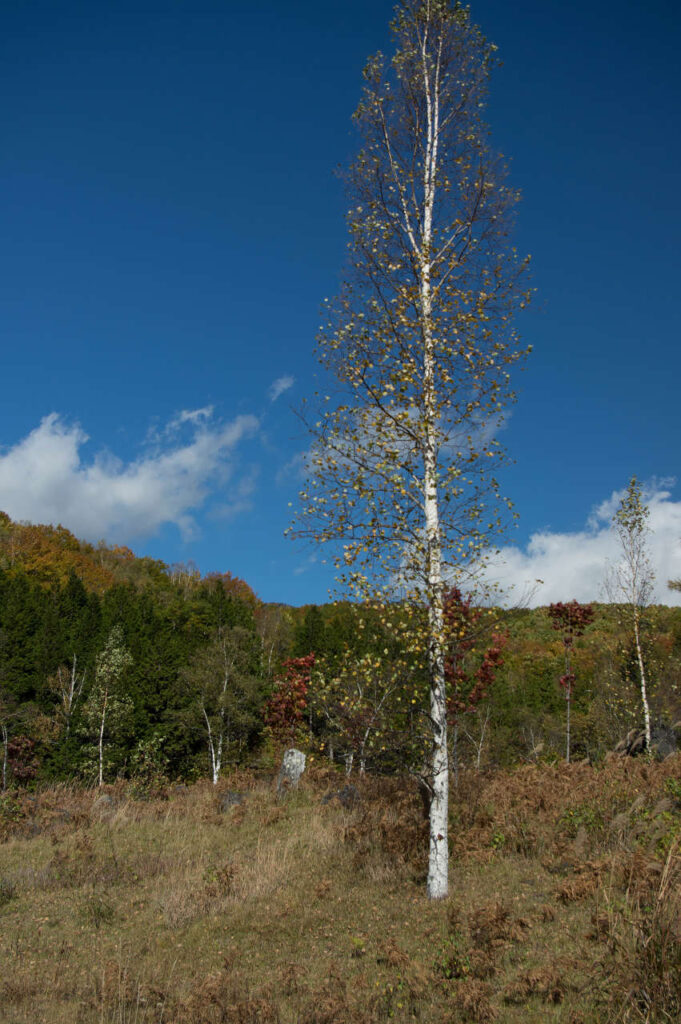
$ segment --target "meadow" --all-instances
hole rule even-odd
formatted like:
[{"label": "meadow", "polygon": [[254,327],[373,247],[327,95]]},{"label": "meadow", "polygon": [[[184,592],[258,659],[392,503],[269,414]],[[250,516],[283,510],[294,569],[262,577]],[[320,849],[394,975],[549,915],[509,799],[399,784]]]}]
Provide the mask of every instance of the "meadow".
[{"label": "meadow", "polygon": [[12,1024],[371,1024],[382,1022],[531,1022],[674,1021],[681,1019],[681,754],[659,763],[610,756],[603,765],[527,764],[507,770],[462,771],[450,805],[451,893],[446,901],[428,902],[424,886],[427,829],[419,796],[408,779],[352,776],[358,799],[350,806],[322,798],[343,786],[345,777],[325,767],[311,767],[297,790],[278,800],[271,777],[242,771],[220,781],[137,790],[125,782],[95,790],[62,785],[3,793],[0,806],[0,1019]]}]

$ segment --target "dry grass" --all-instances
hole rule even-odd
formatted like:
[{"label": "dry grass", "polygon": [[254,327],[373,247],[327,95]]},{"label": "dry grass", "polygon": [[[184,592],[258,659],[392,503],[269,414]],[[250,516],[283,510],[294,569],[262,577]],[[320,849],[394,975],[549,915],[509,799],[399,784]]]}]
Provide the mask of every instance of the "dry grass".
[{"label": "dry grass", "polygon": [[206,784],[160,792],[152,799],[134,800],[122,785],[98,792],[59,787],[5,801],[0,815],[0,1017],[14,1024],[375,1024],[385,1021],[456,1022],[664,1022],[681,1019],[681,866],[679,854],[681,757],[656,765],[619,761],[597,770],[585,765],[528,767],[500,774],[465,773],[452,797],[452,892],[448,902],[432,905],[424,898],[425,834],[420,801],[407,782],[366,779],[356,808],[320,804],[322,795],[339,780],[320,770],[305,779],[300,791],[278,803],[270,781],[243,774],[223,783],[245,795],[245,802],[221,813],[218,792]]}]

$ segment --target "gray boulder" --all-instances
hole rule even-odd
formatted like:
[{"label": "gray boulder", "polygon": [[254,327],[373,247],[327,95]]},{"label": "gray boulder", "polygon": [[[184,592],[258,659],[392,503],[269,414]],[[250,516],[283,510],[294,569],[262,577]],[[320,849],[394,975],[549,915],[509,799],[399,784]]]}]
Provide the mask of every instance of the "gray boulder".
[{"label": "gray boulder", "polygon": [[236,806],[243,804],[245,800],[244,795],[238,792],[229,790],[224,793],[220,794],[217,800],[217,806],[219,811],[224,813]]},{"label": "gray boulder", "polygon": [[668,726],[661,725],[654,727],[651,731],[651,750],[660,760],[672,754],[676,753],[678,746],[677,734],[674,728]]},{"label": "gray boulder", "polygon": [[[668,726],[659,724],[651,728],[651,740],[650,753],[659,760],[676,753],[679,748],[679,734],[675,726]],[[646,752],[647,747],[646,742],[645,729],[634,729],[627,734],[626,738],[620,741],[615,748],[615,752],[622,756],[637,756]]]},{"label": "gray boulder", "polygon": [[281,795],[286,789],[297,788],[299,780],[305,769],[306,759],[305,754],[295,748],[289,748],[284,753],[281,767],[278,775],[277,784],[277,794]]},{"label": "gray boulder", "polygon": [[112,817],[115,812],[116,808],[115,802],[111,796],[107,794],[103,794],[96,799],[93,803],[90,811],[91,817],[102,819]]},{"label": "gray boulder", "polygon": [[336,799],[345,809],[352,809],[358,803],[360,799],[358,791],[352,784],[347,784],[340,790],[335,792],[331,792],[325,795],[322,799],[322,804],[328,804]]}]

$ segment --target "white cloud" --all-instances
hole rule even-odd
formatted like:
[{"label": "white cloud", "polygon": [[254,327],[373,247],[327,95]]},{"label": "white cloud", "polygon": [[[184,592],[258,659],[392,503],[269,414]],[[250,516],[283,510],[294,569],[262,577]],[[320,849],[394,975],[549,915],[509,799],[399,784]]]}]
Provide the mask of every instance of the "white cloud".
[{"label": "white cloud", "polygon": [[281,395],[291,388],[292,388],[295,382],[295,378],[291,375],[283,375],[275,380],[271,385],[268,391],[269,398],[271,402],[275,402]]},{"label": "white cloud", "polygon": [[252,496],[255,492],[259,473],[259,468],[253,465],[246,474],[234,487],[230,487],[230,502],[217,504],[211,511],[211,518],[224,521],[233,519],[242,513],[253,508]]},{"label": "white cloud", "polygon": [[[171,423],[173,431],[184,423],[190,426],[193,434],[186,442],[158,443],[142,457],[126,463],[110,454],[101,452],[89,461],[82,458],[81,451],[89,436],[77,425],[68,425],[55,412],[44,418],[36,429],[0,456],[0,507],[16,520],[62,524],[84,539],[95,540],[102,537],[119,542],[152,535],[168,522],[177,526],[187,538],[197,529],[193,514],[202,507],[216,488],[224,485],[234,472],[234,453],[239,443],[256,432],[259,424],[254,416],[242,415],[227,423],[213,422],[211,408],[180,413]],[[235,484],[236,502],[244,501]]]},{"label": "white cloud", "polygon": [[211,405],[193,410],[183,410],[174,417],[169,423],[166,429],[167,432],[175,431],[183,425],[188,423],[195,426],[212,418],[214,407]]},{"label": "white cloud", "polygon": [[[546,530],[533,534],[525,549],[510,545],[505,547],[488,571],[487,577],[497,579],[504,589],[511,588],[510,602],[529,594],[528,603],[534,606],[574,599],[582,601],[607,600],[603,585],[607,565],[616,563],[620,556],[617,538],[611,526],[612,517],[624,492],[615,492],[592,511],[583,530],[572,533],[556,533]],[[668,579],[681,578],[681,501],[672,501],[669,488],[673,481],[661,480],[650,484],[644,491],[643,497],[650,510],[648,552],[656,576],[653,601],[670,605],[681,605],[681,595],[666,588]]]}]

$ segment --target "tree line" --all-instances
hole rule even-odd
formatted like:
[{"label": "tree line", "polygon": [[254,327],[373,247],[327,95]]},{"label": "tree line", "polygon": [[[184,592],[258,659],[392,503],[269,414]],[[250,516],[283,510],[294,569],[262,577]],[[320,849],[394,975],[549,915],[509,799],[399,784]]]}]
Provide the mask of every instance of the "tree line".
[{"label": "tree line", "polygon": [[[14,524],[5,515],[0,540],[0,732],[3,787],[49,779],[79,779],[91,785],[124,777],[139,780],[217,778],[233,765],[271,767],[283,745],[300,744],[315,757],[340,764],[345,771],[421,772],[427,760],[429,725],[426,714],[429,683],[423,660],[413,654],[413,608],[395,606],[389,615],[369,603],[341,603],[296,608],[260,602],[247,584],[226,574],[203,577],[191,566],[165,566],[117,549],[81,543],[64,529]],[[566,714],[570,713],[567,756],[598,759],[632,728],[642,724],[638,659],[645,659],[651,720],[673,722],[679,715],[678,681],[681,677],[681,609],[660,606],[648,608],[633,635],[619,605],[595,605],[585,617],[568,604],[547,609],[504,610],[477,606],[459,591],[449,590],[444,607],[451,767],[505,765],[526,759],[566,757]],[[67,554],[78,555],[78,567],[69,562]]]}]

